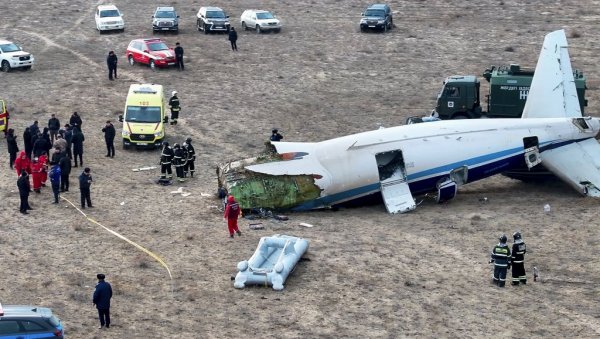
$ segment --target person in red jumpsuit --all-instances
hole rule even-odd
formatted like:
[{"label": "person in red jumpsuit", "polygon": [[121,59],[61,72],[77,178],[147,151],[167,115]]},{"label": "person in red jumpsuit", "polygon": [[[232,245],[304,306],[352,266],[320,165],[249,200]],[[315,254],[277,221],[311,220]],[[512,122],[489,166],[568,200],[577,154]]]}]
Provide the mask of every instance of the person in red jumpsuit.
[{"label": "person in red jumpsuit", "polygon": [[15,160],[14,167],[19,177],[21,176],[21,171],[24,170],[29,174],[31,174],[31,163],[26,153],[26,151],[22,150],[19,154],[18,158]]},{"label": "person in red jumpsuit", "polygon": [[230,238],[234,238],[234,233],[236,233],[241,237],[241,233],[238,227],[237,221],[241,211],[239,204],[236,202],[234,197],[230,195],[228,198],[228,202],[226,206],[224,214],[224,218],[227,222],[230,236]]},{"label": "person in red jumpsuit", "polygon": [[33,190],[37,193],[41,193],[42,179],[43,166],[42,162],[40,162],[38,158],[34,158],[31,166],[31,170],[32,174],[31,175],[33,183]]},{"label": "person in red jumpsuit", "polygon": [[42,165],[41,181],[41,185],[45,187],[48,177],[48,158],[45,151],[38,158],[38,160]]}]

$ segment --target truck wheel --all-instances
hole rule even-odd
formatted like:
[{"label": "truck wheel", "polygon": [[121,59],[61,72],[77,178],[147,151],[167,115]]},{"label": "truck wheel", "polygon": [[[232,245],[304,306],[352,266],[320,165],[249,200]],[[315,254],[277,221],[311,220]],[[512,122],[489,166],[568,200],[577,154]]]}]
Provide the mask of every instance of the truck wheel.
[{"label": "truck wheel", "polygon": [[203,27],[204,33],[207,34],[209,33],[208,25],[206,24],[204,24]]},{"label": "truck wheel", "polygon": [[149,64],[151,69],[154,71],[156,70],[155,60],[154,62],[154,60],[150,60],[150,64]]},{"label": "truck wheel", "polygon": [[262,32],[259,25],[256,25],[256,33],[259,34]]},{"label": "truck wheel", "polygon": [[10,71],[11,67],[10,69],[10,63],[9,65],[8,61],[4,60],[5,61],[2,61],[0,69],[4,72],[6,72]]},{"label": "truck wheel", "polygon": [[197,20],[197,30],[200,31],[201,31],[201,25],[200,20]]},{"label": "truck wheel", "polygon": [[128,150],[129,149],[129,145],[127,145],[124,141],[123,143],[123,148],[124,150]]},{"label": "truck wheel", "polygon": [[129,55],[128,60],[129,63],[132,67],[135,63],[134,59],[132,55]]},{"label": "truck wheel", "polygon": [[242,29],[245,31],[248,29],[246,23],[244,22],[242,22]]}]

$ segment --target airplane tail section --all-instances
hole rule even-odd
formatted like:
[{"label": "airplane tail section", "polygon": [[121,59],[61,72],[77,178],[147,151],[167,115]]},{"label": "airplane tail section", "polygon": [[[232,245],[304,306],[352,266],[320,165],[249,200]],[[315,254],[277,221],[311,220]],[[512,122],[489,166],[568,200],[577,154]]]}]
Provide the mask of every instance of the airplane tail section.
[{"label": "airplane tail section", "polygon": [[567,42],[564,30],[557,30],[546,35],[535,71],[523,113],[522,118],[549,118],[572,117],[581,117],[582,115],[579,104],[573,72],[570,61]]}]

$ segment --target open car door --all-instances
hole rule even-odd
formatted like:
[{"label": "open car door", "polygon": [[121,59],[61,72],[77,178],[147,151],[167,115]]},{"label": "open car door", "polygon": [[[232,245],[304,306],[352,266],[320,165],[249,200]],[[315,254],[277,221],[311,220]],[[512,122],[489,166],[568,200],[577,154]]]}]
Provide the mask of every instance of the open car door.
[{"label": "open car door", "polygon": [[376,159],[379,173],[381,188],[381,192],[387,211],[392,214],[409,212],[416,208],[416,204],[409,188],[406,178],[406,173],[402,153],[399,149],[392,151],[376,154]]}]

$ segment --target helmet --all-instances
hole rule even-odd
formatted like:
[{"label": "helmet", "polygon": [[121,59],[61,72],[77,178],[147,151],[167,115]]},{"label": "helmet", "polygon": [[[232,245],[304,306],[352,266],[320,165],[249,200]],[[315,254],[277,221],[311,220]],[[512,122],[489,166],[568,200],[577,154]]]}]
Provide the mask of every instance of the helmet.
[{"label": "helmet", "polygon": [[168,147],[169,145],[170,144],[166,141],[164,141],[163,144],[163,146]]},{"label": "helmet", "polygon": [[522,236],[520,232],[518,231],[517,231],[513,233],[513,236],[514,240],[517,240],[522,238]]},{"label": "helmet", "polygon": [[192,138],[190,137],[189,136],[186,140],[186,141],[188,144],[192,142]]},{"label": "helmet", "polygon": [[503,236],[502,234],[499,238],[499,241],[502,243],[506,243],[507,241],[507,236],[503,234]]},{"label": "helmet", "polygon": [[175,143],[173,147],[175,148],[179,148],[181,146],[177,143]]},{"label": "helmet", "polygon": [[272,131],[272,133],[277,133],[278,131],[278,129],[277,128],[273,128]]},{"label": "helmet", "polygon": [[172,91],[172,96],[174,96],[179,92],[176,91]]}]

